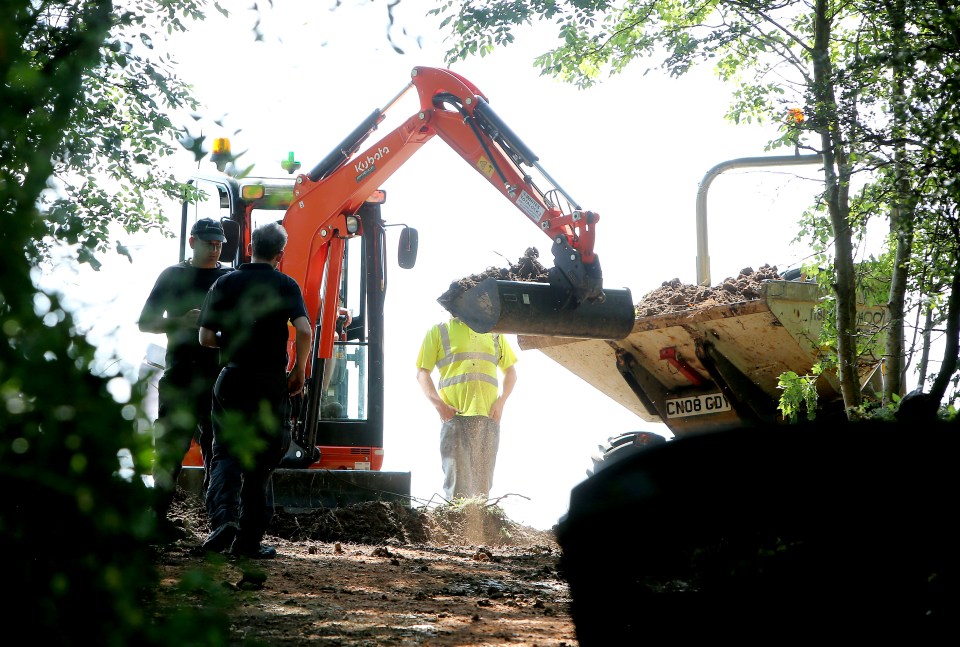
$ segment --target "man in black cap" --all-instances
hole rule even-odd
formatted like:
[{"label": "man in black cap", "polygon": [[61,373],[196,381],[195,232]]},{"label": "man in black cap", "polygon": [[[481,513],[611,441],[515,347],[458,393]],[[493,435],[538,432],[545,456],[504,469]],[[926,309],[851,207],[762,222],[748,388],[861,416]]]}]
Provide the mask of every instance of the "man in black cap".
[{"label": "man in black cap", "polygon": [[221,222],[210,218],[196,220],[190,232],[189,245],[193,252],[193,257],[163,270],[146,300],[138,324],[142,332],[167,334],[167,343],[164,372],[159,382],[158,417],[154,426],[155,462],[153,473],[156,496],[156,511],[159,528],[166,539],[176,538],[176,532],[167,515],[172,504],[183,460],[195,435],[200,448],[204,465],[203,491],[207,489],[212,442],[211,415],[212,389],[220,370],[218,350],[200,346],[198,339],[198,318],[201,306],[208,290],[219,277],[233,270],[219,262],[222,246],[226,239]]}]

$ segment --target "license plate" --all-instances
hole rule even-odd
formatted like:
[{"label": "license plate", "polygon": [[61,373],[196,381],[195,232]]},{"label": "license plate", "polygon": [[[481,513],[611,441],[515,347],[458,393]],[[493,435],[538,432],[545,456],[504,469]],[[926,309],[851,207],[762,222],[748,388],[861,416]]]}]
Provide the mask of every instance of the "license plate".
[{"label": "license plate", "polygon": [[712,393],[667,400],[666,405],[667,418],[676,418],[702,415],[731,410],[731,406],[723,394],[719,393]]}]

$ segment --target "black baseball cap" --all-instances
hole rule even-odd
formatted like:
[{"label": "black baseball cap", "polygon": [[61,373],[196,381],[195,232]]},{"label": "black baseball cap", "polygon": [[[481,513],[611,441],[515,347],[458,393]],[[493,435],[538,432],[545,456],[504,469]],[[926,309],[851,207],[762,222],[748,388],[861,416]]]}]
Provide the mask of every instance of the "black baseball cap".
[{"label": "black baseball cap", "polygon": [[205,241],[218,241],[225,242],[226,239],[223,228],[220,222],[210,218],[204,218],[196,221],[191,230],[191,235],[199,238]]}]

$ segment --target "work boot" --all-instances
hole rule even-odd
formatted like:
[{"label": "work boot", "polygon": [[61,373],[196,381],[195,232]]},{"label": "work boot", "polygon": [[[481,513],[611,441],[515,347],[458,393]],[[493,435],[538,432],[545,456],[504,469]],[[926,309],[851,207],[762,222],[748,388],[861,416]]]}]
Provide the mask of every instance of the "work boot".
[{"label": "work boot", "polygon": [[238,542],[234,541],[227,554],[232,557],[255,559],[274,559],[277,554],[276,548],[265,544],[261,544],[253,548],[238,546]]},{"label": "work boot", "polygon": [[234,541],[239,530],[239,525],[231,521],[220,526],[211,533],[202,545],[202,549],[206,552],[222,552],[230,548]]}]

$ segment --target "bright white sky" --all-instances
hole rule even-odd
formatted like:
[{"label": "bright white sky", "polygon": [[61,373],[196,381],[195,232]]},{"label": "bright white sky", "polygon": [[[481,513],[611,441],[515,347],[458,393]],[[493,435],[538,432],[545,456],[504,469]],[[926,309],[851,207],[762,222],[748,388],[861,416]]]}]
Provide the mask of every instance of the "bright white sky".
[{"label": "bright white sky", "polygon": [[[601,258],[606,288],[630,288],[636,301],[669,279],[696,282],[695,205],[699,183],[709,169],[725,160],[761,155],[775,128],[735,127],[723,121],[729,91],[706,69],[679,80],[642,72],[646,62],[586,92],[539,75],[531,60],[551,45],[555,26],[546,23],[520,33],[518,45],[452,67],[480,88],[498,113],[539,157],[541,165],[584,208],[600,213],[596,249]],[[258,165],[255,174],[280,173],[279,163],[292,149],[308,171],[375,108],[383,107],[406,85],[414,65],[444,67],[438,33],[420,15],[431,3],[400,2],[392,35],[405,54],[395,52],[386,39],[386,2],[312,3],[276,0],[261,4],[263,42],[252,41],[253,14],[245,2],[226,2],[236,10],[229,21],[212,11],[205,24],[176,42],[181,76],[193,84],[211,119],[222,119],[225,131],[214,132],[212,120],[205,121],[205,135],[232,134],[234,152],[250,150],[241,160]],[[545,265],[552,265],[549,240],[437,138],[386,182],[385,220],[418,228],[421,254],[413,271],[390,267],[387,319],[385,470],[412,472],[413,495],[424,502],[443,490],[438,447],[439,420],[415,381],[415,359],[425,330],[448,315],[435,301],[453,279],[517,260],[528,246],[538,247]],[[512,520],[547,529],[567,511],[570,489],[583,480],[599,444],[622,431],[645,429],[667,433],[665,427],[644,422],[535,350],[521,352],[511,336],[518,358],[519,383],[506,409],[493,493]],[[708,205],[712,284],[767,262],[784,270],[799,263],[802,254],[789,249],[801,213],[817,190],[816,167],[727,171],[711,184]],[[177,247],[168,240],[129,239],[136,261],[114,258],[98,273],[60,274],[55,285],[74,297],[79,317],[106,357],[117,352],[124,372],[135,371],[149,343],[163,343],[163,337],[139,333],[135,324],[144,300],[160,269],[177,261]],[[379,131],[385,134],[418,108],[414,91],[391,111]],[[186,172],[197,166],[186,152],[181,161]]]}]

